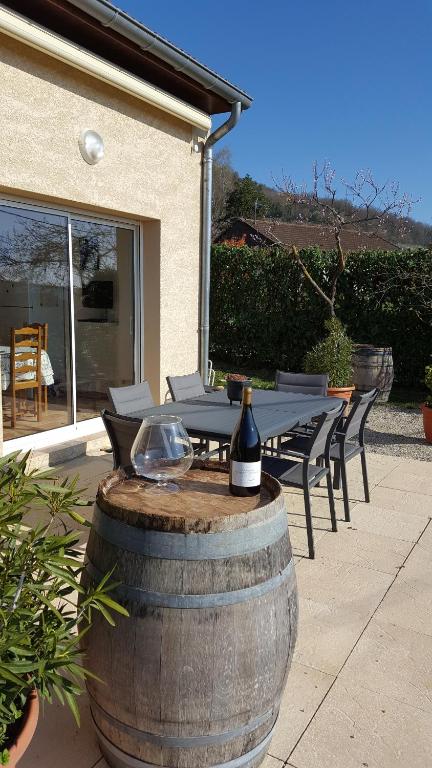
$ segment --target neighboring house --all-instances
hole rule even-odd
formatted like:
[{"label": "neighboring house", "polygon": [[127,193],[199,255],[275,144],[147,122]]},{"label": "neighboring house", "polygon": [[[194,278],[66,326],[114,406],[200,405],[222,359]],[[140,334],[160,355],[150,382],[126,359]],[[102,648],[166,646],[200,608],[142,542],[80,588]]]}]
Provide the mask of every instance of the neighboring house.
[{"label": "neighboring house", "polygon": [[[8,449],[49,445],[97,433],[101,429],[100,408],[107,405],[107,386],[127,385],[148,378],[156,402],[162,400],[166,389],[165,376],[195,371],[199,364],[200,335],[206,332],[206,306],[200,307],[200,283],[205,286],[206,243],[200,246],[202,219],[202,156],[213,113],[231,113],[229,130],[252,101],[246,94],[104,0],[19,0],[0,4],[0,73],[2,94],[0,164],[0,354],[3,402],[3,438]],[[17,402],[23,412],[11,429],[10,350],[11,329],[34,323],[48,324],[48,344],[42,358],[42,379],[48,386],[48,408],[38,423],[31,411],[32,396],[25,389]]]},{"label": "neighboring house", "polygon": [[[335,238],[331,227],[325,225],[267,220],[258,220],[238,218],[232,221],[219,238],[219,243],[227,240],[231,242],[236,240],[250,246],[270,246],[276,244],[281,244],[288,247],[295,245],[299,249],[317,246],[324,250],[331,250],[335,248]],[[371,250],[394,250],[396,246],[378,235],[347,228],[341,232],[341,242],[344,249],[348,251]]]}]

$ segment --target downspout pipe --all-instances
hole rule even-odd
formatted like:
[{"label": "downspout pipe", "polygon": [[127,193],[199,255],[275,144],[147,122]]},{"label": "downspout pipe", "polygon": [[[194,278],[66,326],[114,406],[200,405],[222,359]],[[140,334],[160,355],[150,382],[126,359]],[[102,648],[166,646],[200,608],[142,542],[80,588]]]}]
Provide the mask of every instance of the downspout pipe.
[{"label": "downspout pipe", "polygon": [[208,384],[209,336],[209,311],[210,289],[211,244],[212,200],[213,146],[236,126],[241,116],[242,106],[241,101],[236,101],[232,106],[230,117],[212,133],[208,137],[204,145],[203,154],[201,224],[201,263],[200,286],[200,318],[199,333],[200,355],[200,372],[204,383]]}]

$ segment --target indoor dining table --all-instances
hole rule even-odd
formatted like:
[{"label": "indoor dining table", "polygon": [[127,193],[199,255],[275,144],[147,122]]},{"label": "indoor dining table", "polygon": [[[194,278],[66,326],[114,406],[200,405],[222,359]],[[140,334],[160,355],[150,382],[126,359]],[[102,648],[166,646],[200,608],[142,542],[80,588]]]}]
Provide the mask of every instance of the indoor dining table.
[{"label": "indoor dining table", "polygon": [[[141,419],[151,415],[175,415],[181,417],[184,426],[190,436],[225,443],[229,443],[240,413],[241,404],[230,404],[225,390],[208,393],[183,401],[170,402],[128,414],[129,417]],[[341,405],[341,400],[334,397],[327,397],[269,390],[257,390],[253,391],[252,406],[255,420],[262,442],[284,434],[295,427],[307,424],[314,418],[325,412],[329,412]]]},{"label": "indoor dining table", "polygon": [[[0,361],[1,383],[1,387],[4,391],[9,387],[10,381],[10,346],[0,346]],[[45,349],[41,350],[41,382],[42,386],[49,386],[54,384],[54,374],[50,359]],[[24,374],[18,375],[18,380],[30,380],[34,378],[35,374],[29,372]],[[31,361],[18,362],[16,367],[18,371],[21,365],[30,365]],[[32,347],[21,347],[19,352],[28,352],[32,351]]]}]

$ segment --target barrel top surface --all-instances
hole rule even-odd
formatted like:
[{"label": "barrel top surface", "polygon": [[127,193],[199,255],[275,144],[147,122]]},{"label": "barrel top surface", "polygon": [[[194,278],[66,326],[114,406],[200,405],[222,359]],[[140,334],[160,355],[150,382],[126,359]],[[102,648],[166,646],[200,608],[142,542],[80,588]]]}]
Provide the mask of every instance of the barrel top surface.
[{"label": "barrel top surface", "polygon": [[364,344],[354,344],[354,355],[372,355],[376,354],[381,355],[381,354],[388,355],[392,355],[392,347],[381,347],[372,345]]},{"label": "barrel top surface", "polygon": [[255,522],[267,517],[266,510],[281,496],[281,486],[270,476],[263,473],[260,496],[254,497],[236,497],[230,494],[227,467],[219,464],[214,468],[210,468],[208,464],[201,467],[193,467],[177,481],[181,491],[175,493],[155,494],[147,492],[152,484],[137,476],[128,477],[120,470],[115,471],[102,480],[98,489],[96,502],[100,508],[110,516],[122,520],[138,527],[167,531],[186,532],[209,532],[231,527],[236,528],[249,525],[249,518]]}]

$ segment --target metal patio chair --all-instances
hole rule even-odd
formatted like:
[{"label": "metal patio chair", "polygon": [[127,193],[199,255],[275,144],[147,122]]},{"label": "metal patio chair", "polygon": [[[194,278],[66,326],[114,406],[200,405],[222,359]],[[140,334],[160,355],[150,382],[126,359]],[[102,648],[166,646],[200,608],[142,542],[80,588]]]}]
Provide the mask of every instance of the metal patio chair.
[{"label": "metal patio chair", "polygon": [[328,374],[310,374],[286,372],[277,370],[275,376],[275,390],[303,394],[307,394],[321,396],[326,396],[328,387]]},{"label": "metal patio chair", "polygon": [[341,419],[337,427],[330,450],[330,458],[335,464],[334,479],[333,486],[338,490],[340,486],[340,481],[342,477],[342,486],[345,520],[350,522],[350,512],[347,473],[346,465],[352,459],[359,455],[361,460],[364,494],[366,503],[370,502],[364,439],[364,431],[369,413],[379,394],[380,390],[376,388],[355,398],[348,416]]},{"label": "metal patio chair", "polygon": [[313,560],[315,556],[314,548],[310,490],[317,485],[325,476],[327,484],[332,532],[337,532],[336,514],[331,474],[330,451],[332,439],[346,403],[341,400],[341,404],[328,413],[323,413],[318,419],[313,434],[309,436],[298,436],[293,438],[285,443],[286,448],[275,456],[262,455],[262,468],[282,484],[303,489],[309,557]]},{"label": "metal patio chair", "polygon": [[[204,385],[199,371],[193,372],[195,373],[179,376],[167,376],[166,379],[171,397],[173,401],[181,401],[201,396],[209,392],[214,391],[214,387]],[[208,453],[209,449],[209,440],[203,438],[197,443],[193,443],[194,447],[204,452]],[[222,462],[224,450],[226,454],[226,448],[223,443],[219,443],[219,458]]]},{"label": "metal patio chair", "polygon": [[180,376],[167,376],[166,379],[170,394],[173,401],[180,401],[204,395],[206,392],[199,370],[194,373]]},{"label": "metal patio chair", "polygon": [[108,390],[109,399],[115,413],[126,416],[154,406],[155,404],[147,381],[144,381],[139,384],[121,387],[109,387]]},{"label": "metal patio chair", "polygon": [[133,469],[131,463],[130,454],[133,443],[142,423],[142,420],[123,415],[115,414],[105,409],[100,413],[111,444],[113,456],[113,469],[123,468],[127,473],[132,473]]},{"label": "metal patio chair", "polygon": [[[113,469],[117,469],[121,468],[128,474],[133,473],[133,468],[131,464],[130,454],[133,443],[142,423],[142,419],[116,414],[104,409],[101,413],[101,417],[108,435],[112,449],[113,459]],[[194,446],[195,455],[202,460],[213,457],[215,453],[219,453],[219,448],[214,451],[210,451],[204,452],[201,445],[195,446]]]},{"label": "metal patio chair", "polygon": [[[327,396],[328,382],[328,374],[310,374],[286,372],[277,370],[275,376],[275,390],[293,393],[320,396]],[[313,431],[315,426],[314,422],[300,427],[296,427],[278,438],[278,448],[281,449],[281,443],[284,438],[294,436],[297,434],[305,434],[310,435]]]}]

